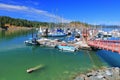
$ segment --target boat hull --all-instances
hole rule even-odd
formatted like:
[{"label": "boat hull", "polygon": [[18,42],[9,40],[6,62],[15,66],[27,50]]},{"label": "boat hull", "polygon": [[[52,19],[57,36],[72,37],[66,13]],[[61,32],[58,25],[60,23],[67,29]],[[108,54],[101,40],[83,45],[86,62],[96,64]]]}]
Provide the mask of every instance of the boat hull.
[{"label": "boat hull", "polygon": [[33,43],[34,42],[25,41],[24,43],[29,46],[30,45],[38,45],[38,43],[37,42]]},{"label": "boat hull", "polygon": [[66,46],[58,45],[57,48],[61,50],[69,51],[74,52],[76,51],[76,48],[72,46]]},{"label": "boat hull", "polygon": [[38,43],[36,39],[30,38],[30,39],[23,42],[27,45],[38,45]]},{"label": "boat hull", "polygon": [[53,34],[49,34],[47,35],[41,34],[42,37],[64,37],[68,35],[64,33],[51,33]]}]

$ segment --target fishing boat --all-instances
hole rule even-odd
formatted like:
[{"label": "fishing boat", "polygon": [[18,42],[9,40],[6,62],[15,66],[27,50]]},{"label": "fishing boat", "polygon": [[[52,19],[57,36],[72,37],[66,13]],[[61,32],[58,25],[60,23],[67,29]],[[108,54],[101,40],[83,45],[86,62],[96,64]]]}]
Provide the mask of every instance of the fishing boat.
[{"label": "fishing boat", "polygon": [[43,31],[40,30],[38,33],[38,35],[42,36],[43,37],[62,37],[67,36],[66,32],[65,34],[64,31],[60,29],[54,30],[49,30],[47,29]]},{"label": "fishing boat", "polygon": [[67,35],[67,34],[60,32],[56,32],[54,33],[50,33],[49,32],[48,37],[63,37]]},{"label": "fishing boat", "polygon": [[23,42],[27,45],[38,45],[38,41],[37,43],[36,38],[30,38],[27,40]]},{"label": "fishing boat", "polygon": [[34,38],[33,30],[32,28],[32,37],[25,41],[23,42],[27,45],[38,45],[37,39],[39,38],[36,36]]},{"label": "fishing boat", "polygon": [[61,50],[69,51],[74,52],[76,51],[76,48],[73,46],[69,46],[65,44],[61,44],[63,45],[58,45],[57,48]]}]

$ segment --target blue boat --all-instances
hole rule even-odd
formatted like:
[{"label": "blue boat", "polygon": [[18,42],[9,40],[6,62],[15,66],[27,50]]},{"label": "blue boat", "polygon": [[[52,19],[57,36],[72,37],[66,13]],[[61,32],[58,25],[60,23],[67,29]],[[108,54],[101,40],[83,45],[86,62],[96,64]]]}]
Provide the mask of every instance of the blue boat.
[{"label": "blue boat", "polygon": [[46,36],[49,37],[63,37],[68,35],[66,34],[61,32],[58,32],[54,33],[50,33]]},{"label": "blue boat", "polygon": [[65,31],[61,29],[60,29],[49,31],[47,28],[45,31],[41,31],[41,29],[38,34],[39,35],[43,37],[62,37],[67,36],[67,34],[63,32]]},{"label": "blue boat", "polygon": [[70,51],[75,52],[76,50],[77,49],[73,46],[63,45],[58,45],[57,48],[61,50]]}]

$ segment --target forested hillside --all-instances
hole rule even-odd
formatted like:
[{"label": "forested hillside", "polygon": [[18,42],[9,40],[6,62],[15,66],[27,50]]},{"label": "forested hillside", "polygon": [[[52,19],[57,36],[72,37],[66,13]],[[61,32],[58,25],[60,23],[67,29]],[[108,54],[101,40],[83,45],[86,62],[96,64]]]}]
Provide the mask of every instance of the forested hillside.
[{"label": "forested hillside", "polygon": [[2,27],[6,25],[4,24],[14,25],[15,26],[28,27],[37,27],[44,26],[48,26],[48,23],[46,22],[40,22],[34,21],[30,21],[23,19],[17,19],[5,16],[0,16],[0,27]]}]

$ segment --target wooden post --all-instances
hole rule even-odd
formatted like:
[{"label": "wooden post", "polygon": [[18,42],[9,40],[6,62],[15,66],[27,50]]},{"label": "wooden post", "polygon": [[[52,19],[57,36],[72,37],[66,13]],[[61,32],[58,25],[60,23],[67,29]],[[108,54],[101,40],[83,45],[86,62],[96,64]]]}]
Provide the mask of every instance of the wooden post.
[{"label": "wooden post", "polygon": [[113,52],[115,48],[114,49],[115,44],[113,42],[112,45],[112,52]]}]

